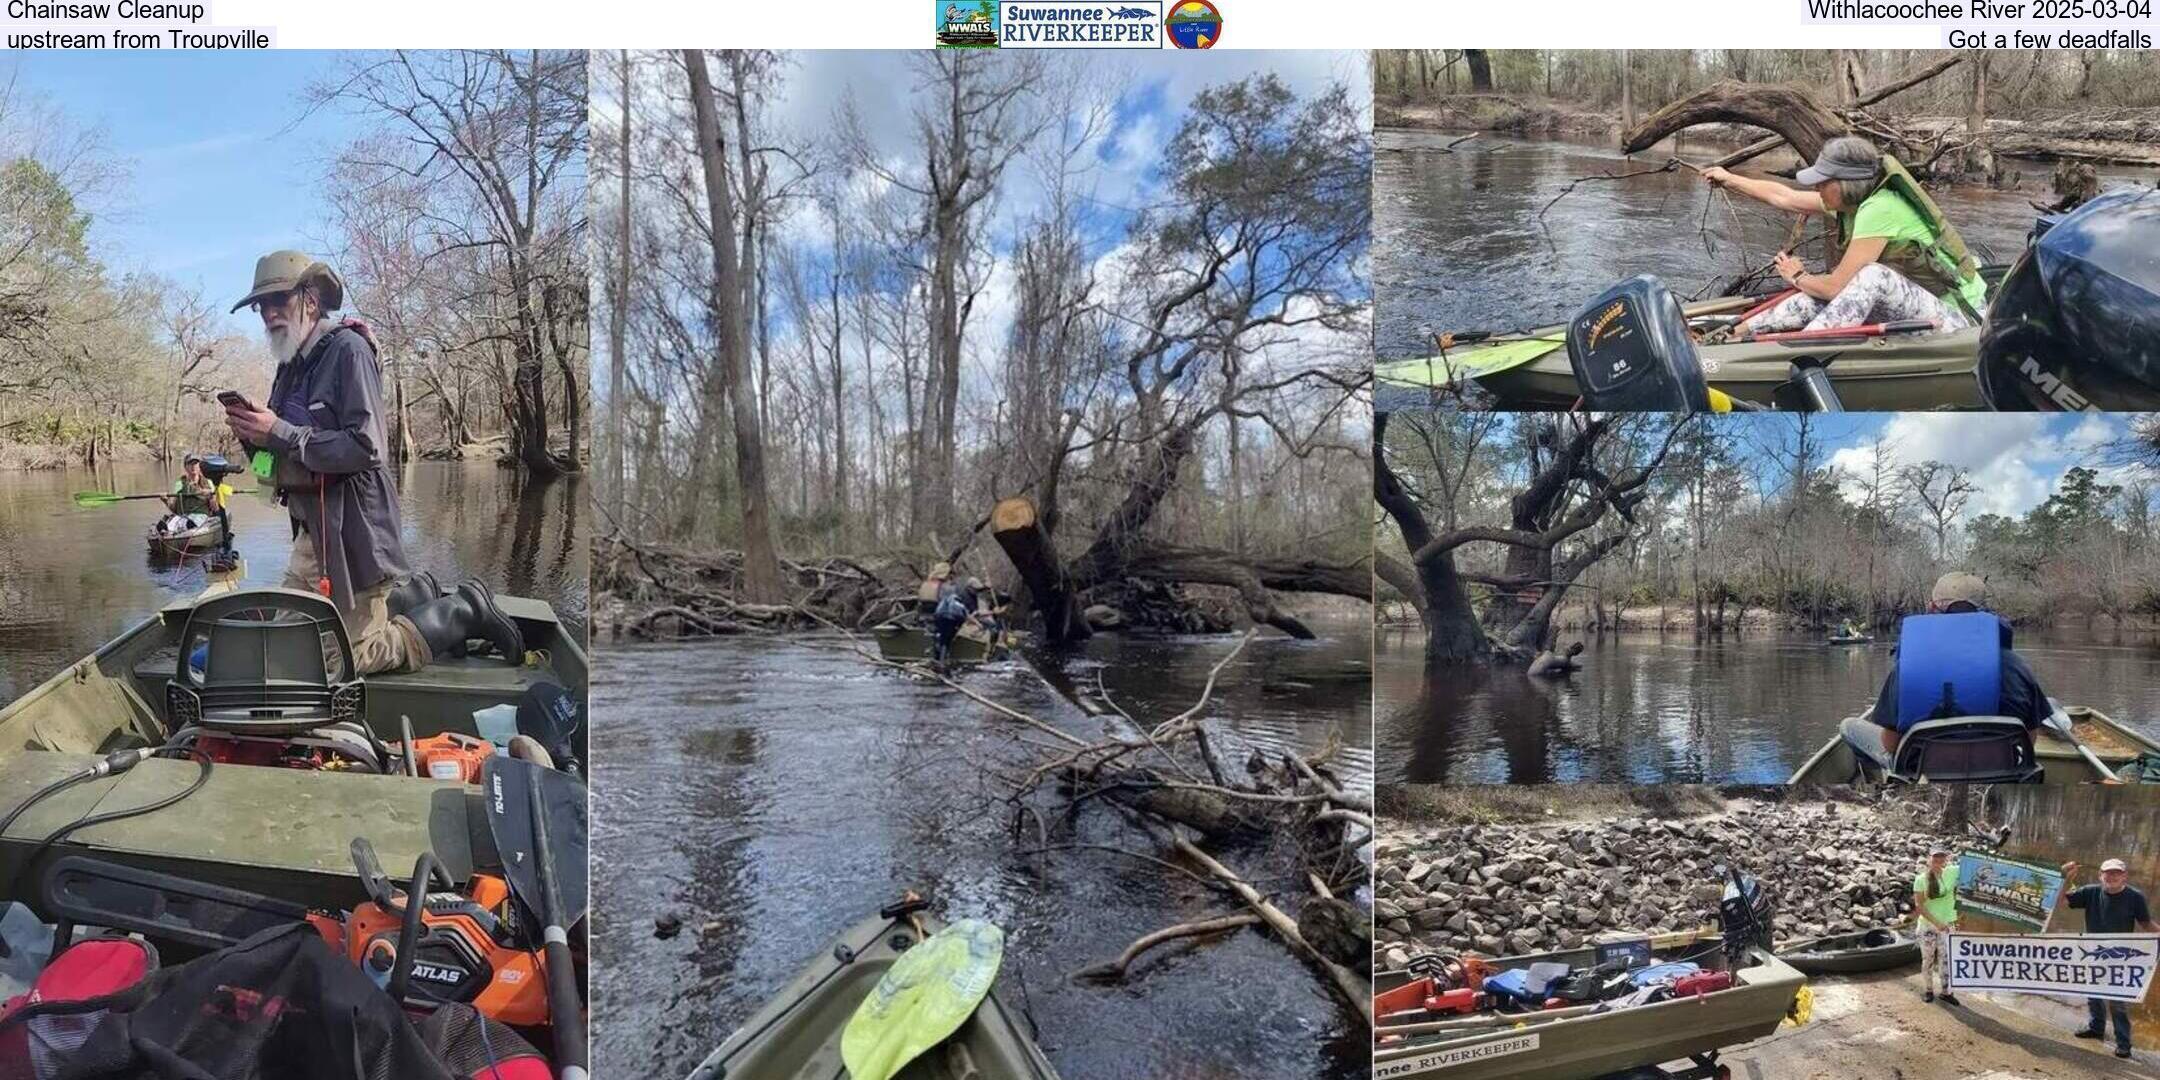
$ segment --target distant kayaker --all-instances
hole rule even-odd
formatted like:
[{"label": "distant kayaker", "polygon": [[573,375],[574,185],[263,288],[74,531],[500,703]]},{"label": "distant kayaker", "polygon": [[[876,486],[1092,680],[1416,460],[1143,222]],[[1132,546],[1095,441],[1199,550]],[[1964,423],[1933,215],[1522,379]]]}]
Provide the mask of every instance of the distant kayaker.
[{"label": "distant kayaker", "polygon": [[1961,1004],[1950,991],[1944,961],[1946,936],[1956,928],[1957,918],[1956,896],[1959,868],[1949,862],[1950,851],[1937,846],[1930,852],[1926,864],[1914,879],[1914,906],[1917,934],[1921,948],[1924,1001],[1932,1003],[1939,997],[1946,1004],[1956,1006]]},{"label": "distant kayaker", "polygon": [[259,258],[250,291],[231,309],[252,308],[262,320],[265,338],[277,364],[267,407],[230,390],[220,395],[230,429],[249,452],[270,455],[266,479],[289,512],[294,538],[283,586],[328,597],[337,608],[352,640],[354,666],[359,674],[420,670],[438,654],[461,653],[470,639],[486,639],[511,663],[523,663],[523,638],[516,624],[496,607],[485,583],[470,580],[449,596],[441,596],[430,579],[399,584],[409,576],[397,490],[389,474],[380,367],[373,339],[364,324],[331,315],[343,306],[344,284],[330,266],[290,249]]},{"label": "distant kayaker", "polygon": [[233,491],[230,485],[210,479],[203,470],[203,460],[199,454],[191,453],[185,457],[183,476],[176,481],[173,492],[162,499],[170,514],[158,524],[160,532],[171,534],[203,526],[226,505]]},{"label": "distant kayaker", "polygon": [[2005,716],[2022,720],[2029,730],[2039,727],[2053,711],[2047,695],[2028,665],[2011,648],[2011,627],[1985,608],[1986,584],[1978,575],[1954,571],[1940,577],[1933,587],[1926,615],[1908,616],[1901,624],[1897,658],[1870,714],[1845,721],[1844,736],[1856,749],[1873,754],[1880,748],[1879,759],[1889,764],[1905,731],[1921,721],[1959,716]]},{"label": "distant kayaker", "polygon": [[1549,649],[1543,651],[1534,659],[1525,671],[1530,676],[1555,678],[1562,677],[1580,669],[1582,665],[1576,658],[1584,651],[1585,645],[1579,641],[1570,645],[1563,657]]},{"label": "distant kayaker", "polygon": [[[2127,867],[2123,859],[2109,858],[2101,864],[2099,883],[2072,889],[2067,887],[2080,865],[2074,861],[2064,863],[2061,868],[2066,885],[2061,898],[2061,905],[2084,912],[2086,934],[2160,933],[2152,917],[2145,894],[2129,885]],[[2089,1024],[2075,1034],[2079,1038],[2099,1040],[2105,1037],[2106,1019],[2112,1017],[2115,1030],[2115,1057],[2132,1057],[2129,1003],[2088,998]]]},{"label": "distant kayaker", "polygon": [[1925,320],[1946,331],[1979,325],[1988,300],[1977,262],[1938,206],[1902,164],[1861,137],[1845,136],[1826,141],[1813,164],[1797,173],[1798,189],[1774,180],[1739,176],[1715,165],[1701,171],[1705,181],[1794,214],[1834,214],[1842,257],[1828,272],[1811,271],[1791,252],[1778,252],[1773,269],[1798,293],[1735,327],[1735,335],[1848,327],[1900,320]]}]

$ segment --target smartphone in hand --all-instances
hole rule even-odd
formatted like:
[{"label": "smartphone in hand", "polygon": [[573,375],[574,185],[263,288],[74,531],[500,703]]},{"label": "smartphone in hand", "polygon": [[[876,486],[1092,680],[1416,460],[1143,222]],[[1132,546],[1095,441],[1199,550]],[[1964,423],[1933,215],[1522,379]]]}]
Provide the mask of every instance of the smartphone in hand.
[{"label": "smartphone in hand", "polygon": [[244,395],[237,391],[231,390],[218,391],[216,398],[223,405],[229,408],[243,408],[255,411],[256,406]]}]

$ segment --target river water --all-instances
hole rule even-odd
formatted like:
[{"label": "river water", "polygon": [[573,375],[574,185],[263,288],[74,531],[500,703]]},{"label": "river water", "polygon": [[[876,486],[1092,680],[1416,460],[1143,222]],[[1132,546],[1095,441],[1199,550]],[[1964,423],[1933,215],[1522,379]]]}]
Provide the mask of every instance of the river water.
[{"label": "river water", "polygon": [[[1830,648],[1814,635],[1761,632],[1696,640],[1691,634],[1612,633],[1587,639],[1583,670],[1560,682],[1529,678],[1518,668],[1424,670],[1421,631],[1396,629],[1378,635],[1375,663],[1376,774],[1379,783],[1782,783],[1830,737],[1840,719],[1872,704],[1893,660],[1888,643]],[[2160,737],[2160,635],[2024,630],[2015,645],[2050,695],[2066,704],[2093,706],[2149,736]]]},{"label": "river water", "polygon": [[[1732,148],[1694,144],[1675,151],[1670,142],[1628,159],[1611,146],[1484,134],[1448,153],[1441,150],[1457,134],[1383,129],[1375,133],[1373,266],[1377,355],[1383,360],[1426,354],[1435,331],[1519,330],[1566,321],[1604,289],[1640,272],[1655,274],[1682,297],[1766,262],[1787,242],[1792,217],[1736,196],[1737,220],[1694,173],[1684,169],[1614,181],[1589,181],[1560,196],[1579,177],[1654,168],[1672,156],[1706,162]],[[1931,187],[1930,192],[1983,261],[2008,261],[2016,256],[2036,215],[2027,200],[2049,201],[2046,165],[2021,161],[2025,190],[1999,191],[1968,185]],[[1740,168],[1751,176],[1780,161],[1768,155]]]},{"label": "river water", "polygon": [[[78,509],[69,496],[79,490],[146,492],[170,490],[175,474],[155,465],[130,463],[111,470],[0,473],[0,704],[4,704],[105,643],[167,603],[199,592],[207,582],[201,558],[178,560],[152,553],[144,535],[161,510],[154,500],[133,501],[95,509]],[[413,462],[399,472],[406,552],[415,570],[429,570],[449,583],[480,575],[498,592],[542,598],[582,633],[588,586],[587,512],[582,484],[574,477],[538,485],[490,462]],[[245,560],[249,584],[276,585],[281,581],[292,543],[286,511],[263,495],[241,494],[234,498],[235,545]],[[242,490],[255,486],[245,475],[232,482]]]},{"label": "river water", "polygon": [[[1369,1076],[1367,1043],[1314,972],[1257,931],[1148,954],[1122,986],[1079,985],[1066,977],[1162,926],[1227,911],[1234,902],[1148,863],[1097,850],[1023,855],[1008,810],[984,769],[1021,770],[1042,760],[1048,741],[942,686],[863,662],[834,637],[605,647],[595,659],[594,716],[594,994],[596,1059],[605,1074],[683,1076],[846,926],[910,888],[930,898],[941,915],[987,917],[1008,934],[999,991],[1032,1018],[1044,1048],[1066,1080],[1152,1077],[1311,1080]],[[1336,760],[1356,785],[1369,784],[1367,623],[1336,619],[1311,643],[1263,636],[1226,668],[1208,709],[1230,762],[1243,762],[1248,747],[1314,749],[1337,737],[1348,744]],[[1234,646],[1234,637],[1103,637],[1074,655],[1034,658],[1053,676],[1096,687],[1137,717],[1168,718],[1196,701],[1209,668]],[[1017,659],[966,673],[969,689],[1086,738],[1106,732]],[[1292,851],[1257,842],[1218,848],[1215,854],[1268,890],[1299,891]],[[1115,815],[1099,809],[1080,812],[1074,841],[1155,852]],[[685,921],[679,938],[656,939],[653,920],[668,913]]]}]

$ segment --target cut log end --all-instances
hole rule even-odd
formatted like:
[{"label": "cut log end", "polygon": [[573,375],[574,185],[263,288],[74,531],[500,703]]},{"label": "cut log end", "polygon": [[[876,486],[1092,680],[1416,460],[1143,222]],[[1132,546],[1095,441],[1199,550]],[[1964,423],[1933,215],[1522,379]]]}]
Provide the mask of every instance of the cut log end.
[{"label": "cut log end", "polygon": [[998,501],[991,513],[991,527],[994,533],[1001,533],[1032,528],[1038,520],[1036,508],[1032,501],[1024,497],[1013,497]]}]

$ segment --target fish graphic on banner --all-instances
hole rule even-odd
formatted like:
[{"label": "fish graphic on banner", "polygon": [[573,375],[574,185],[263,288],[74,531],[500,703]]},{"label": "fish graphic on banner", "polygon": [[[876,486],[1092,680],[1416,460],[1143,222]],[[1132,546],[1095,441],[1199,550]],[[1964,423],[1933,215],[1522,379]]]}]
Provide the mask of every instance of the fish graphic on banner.
[{"label": "fish graphic on banner", "polygon": [[1947,947],[1949,988],[1953,991],[2015,991],[2070,998],[2140,1003],[2146,999],[2160,952],[2160,935],[2003,935],[1951,933]]}]

